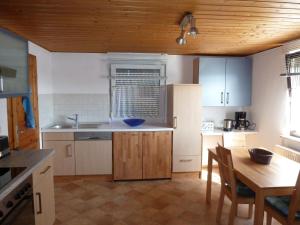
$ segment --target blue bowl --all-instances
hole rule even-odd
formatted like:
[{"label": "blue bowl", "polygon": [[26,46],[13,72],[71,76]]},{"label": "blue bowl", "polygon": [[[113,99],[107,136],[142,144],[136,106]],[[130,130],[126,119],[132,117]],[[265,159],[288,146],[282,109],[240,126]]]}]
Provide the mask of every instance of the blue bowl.
[{"label": "blue bowl", "polygon": [[128,125],[132,127],[135,127],[140,125],[144,123],[146,121],[143,119],[124,119],[123,122],[124,122]]}]

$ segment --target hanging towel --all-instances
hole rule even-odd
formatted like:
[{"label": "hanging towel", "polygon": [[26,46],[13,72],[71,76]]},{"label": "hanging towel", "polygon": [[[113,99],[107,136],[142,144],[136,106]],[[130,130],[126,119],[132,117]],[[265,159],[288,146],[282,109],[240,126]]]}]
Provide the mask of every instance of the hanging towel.
[{"label": "hanging towel", "polygon": [[22,102],[25,114],[26,126],[28,128],[35,128],[35,120],[33,111],[31,101],[29,96],[23,96],[22,98]]}]

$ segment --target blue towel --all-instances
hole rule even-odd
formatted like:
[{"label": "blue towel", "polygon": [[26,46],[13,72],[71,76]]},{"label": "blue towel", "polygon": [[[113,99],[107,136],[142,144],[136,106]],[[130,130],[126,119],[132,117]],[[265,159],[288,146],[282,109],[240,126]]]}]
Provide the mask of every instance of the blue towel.
[{"label": "blue towel", "polygon": [[22,98],[22,102],[25,114],[26,123],[26,127],[29,128],[35,128],[35,120],[33,111],[31,101],[29,96],[23,96]]}]

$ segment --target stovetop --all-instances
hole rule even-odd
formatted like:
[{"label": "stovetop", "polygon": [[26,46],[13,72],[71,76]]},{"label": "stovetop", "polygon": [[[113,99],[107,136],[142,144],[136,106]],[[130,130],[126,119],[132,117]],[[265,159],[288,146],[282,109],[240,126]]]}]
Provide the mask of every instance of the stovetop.
[{"label": "stovetop", "polygon": [[12,180],[26,169],[26,167],[3,167],[5,168],[0,168],[0,189],[1,189]]}]

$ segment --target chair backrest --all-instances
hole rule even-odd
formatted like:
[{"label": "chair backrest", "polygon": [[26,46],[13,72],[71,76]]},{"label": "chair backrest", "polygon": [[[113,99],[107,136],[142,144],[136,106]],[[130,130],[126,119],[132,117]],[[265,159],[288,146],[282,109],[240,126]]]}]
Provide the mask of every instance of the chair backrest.
[{"label": "chair backrest", "polygon": [[246,147],[246,135],[242,133],[235,133],[231,132],[227,133],[224,132],[223,135],[223,146],[228,148],[231,147]]},{"label": "chair backrest", "polygon": [[298,152],[290,148],[285,147],[280,145],[275,145],[273,149],[274,152],[285,157],[289,159],[300,163],[300,152]]},{"label": "chair backrest", "polygon": [[289,224],[293,224],[295,220],[295,216],[297,211],[300,211],[300,171],[299,171],[295,189],[291,197],[291,200],[289,208],[288,219]]},{"label": "chair backrest", "polygon": [[236,196],[236,181],[234,173],[233,166],[231,151],[219,145],[216,148],[218,159],[219,171],[221,179],[221,184],[225,186],[230,186],[231,190],[232,197]]}]

